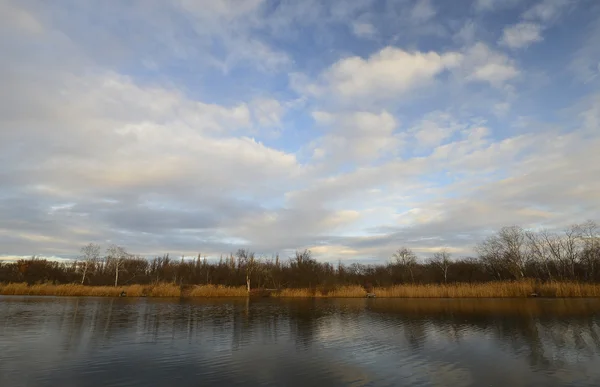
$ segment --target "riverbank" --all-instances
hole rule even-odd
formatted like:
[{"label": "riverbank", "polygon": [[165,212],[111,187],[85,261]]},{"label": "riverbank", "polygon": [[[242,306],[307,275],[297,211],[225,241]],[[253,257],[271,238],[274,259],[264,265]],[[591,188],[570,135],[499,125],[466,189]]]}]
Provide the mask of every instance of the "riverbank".
[{"label": "riverbank", "polygon": [[[473,284],[463,283],[443,285],[401,285],[385,288],[374,288],[373,293],[379,298],[522,298],[535,296],[542,297],[600,297],[600,284],[595,284],[568,282],[558,282],[538,283],[531,281],[509,282],[511,281]],[[118,297],[122,294],[131,297],[248,297],[245,287],[234,287],[203,285],[180,286],[168,283],[152,285],[104,286],[88,286],[73,284],[56,285],[48,284],[28,285],[24,283],[0,284],[0,295],[80,296]],[[335,288],[311,289],[253,290],[250,295],[260,297],[307,298],[362,298],[368,294],[362,286],[344,286]]]}]

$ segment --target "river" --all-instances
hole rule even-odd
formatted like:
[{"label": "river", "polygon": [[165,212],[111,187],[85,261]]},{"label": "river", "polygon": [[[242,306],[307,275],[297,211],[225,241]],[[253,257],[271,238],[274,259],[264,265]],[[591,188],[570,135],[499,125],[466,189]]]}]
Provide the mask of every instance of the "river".
[{"label": "river", "polygon": [[0,386],[361,386],[600,386],[600,300],[593,299],[195,299],[30,297],[0,296]]}]

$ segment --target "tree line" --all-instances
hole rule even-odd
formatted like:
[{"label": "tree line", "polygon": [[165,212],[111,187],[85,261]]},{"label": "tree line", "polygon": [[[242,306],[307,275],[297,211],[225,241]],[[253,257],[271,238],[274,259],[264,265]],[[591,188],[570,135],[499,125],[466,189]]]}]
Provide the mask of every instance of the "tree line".
[{"label": "tree line", "polygon": [[193,259],[173,258],[167,254],[149,259],[129,253],[123,246],[111,245],[103,250],[100,245],[92,243],[83,246],[79,258],[70,262],[56,262],[34,257],[0,264],[0,282],[26,282],[30,284],[51,282],[55,284],[76,283],[87,285],[114,285],[148,284],[166,282],[181,285],[207,284],[231,286],[246,286],[248,290],[252,288],[331,288],[344,285],[385,286],[400,284],[438,284],[458,282],[474,283],[501,280],[519,280],[600,282],[600,230],[596,222],[589,221],[569,227],[562,232],[526,230],[518,226],[504,227],[478,244],[475,249],[477,256],[454,258],[448,249],[442,249],[421,260],[409,247],[402,247],[393,253],[386,264],[374,264],[317,262],[309,250],[299,251],[284,260],[277,255],[270,257],[260,257],[246,248],[213,261],[199,255]]}]

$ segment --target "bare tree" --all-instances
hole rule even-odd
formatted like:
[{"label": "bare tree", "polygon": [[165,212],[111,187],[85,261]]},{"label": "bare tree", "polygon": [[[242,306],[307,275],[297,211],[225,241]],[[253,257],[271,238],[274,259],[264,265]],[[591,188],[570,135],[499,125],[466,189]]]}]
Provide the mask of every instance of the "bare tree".
[{"label": "bare tree", "polygon": [[525,275],[525,268],[528,258],[525,241],[526,236],[524,230],[518,226],[512,226],[508,227],[503,227],[498,233],[487,238],[484,242],[477,246],[477,249],[481,259],[487,262],[488,264],[492,263],[496,266],[499,262],[515,279],[522,279]]},{"label": "bare tree", "polygon": [[589,220],[587,222],[574,226],[576,236],[582,245],[582,250],[580,253],[582,261],[586,267],[586,275],[588,280],[592,280],[595,276],[597,268],[600,264],[600,232],[599,227],[596,222]]},{"label": "bare tree", "polygon": [[490,237],[475,247],[483,266],[498,280],[503,280],[502,273],[504,266],[502,255],[502,250],[501,246],[497,241],[495,237]]},{"label": "bare tree", "polygon": [[577,228],[576,226],[572,226],[564,231],[564,238],[561,240],[565,258],[569,266],[570,274],[573,280],[577,279],[577,275],[575,271],[575,268],[580,255],[579,243],[578,239]]},{"label": "bare tree", "polygon": [[527,258],[527,255],[525,251],[525,234],[523,229],[519,226],[512,226],[508,227],[503,227],[498,233],[498,239],[503,248],[504,257],[509,265],[509,268],[515,277],[522,279],[525,275],[525,266]]},{"label": "bare tree", "polygon": [[416,267],[417,262],[417,258],[415,254],[409,249],[405,247],[402,247],[395,252],[392,257],[396,265],[398,265],[409,272],[410,277],[413,284],[414,280],[413,269],[415,265]]},{"label": "bare tree", "polygon": [[551,255],[548,250],[548,247],[543,238],[539,235],[533,232],[529,231],[526,233],[527,243],[529,251],[529,256],[535,261],[543,267],[548,279],[551,280],[553,279],[552,272],[550,266],[551,261],[552,263]]},{"label": "bare tree", "polygon": [[96,263],[99,260],[101,248],[98,244],[90,243],[89,244],[81,248],[81,254],[80,258],[82,262],[81,267],[82,265],[82,273],[81,284],[83,285],[85,281],[86,276],[89,271]]},{"label": "bare tree", "polygon": [[112,244],[107,249],[107,267],[111,262],[114,266],[115,272],[115,281],[114,286],[116,287],[118,286],[119,274],[127,259],[129,255],[123,247]]},{"label": "bare tree", "polygon": [[251,288],[251,276],[256,267],[256,262],[254,253],[244,249],[239,249],[236,255],[238,259],[238,267],[243,267],[245,270],[247,291],[250,292]]},{"label": "bare tree", "polygon": [[451,254],[445,248],[440,251],[435,253],[433,257],[429,260],[431,264],[439,268],[442,272],[444,280],[444,283],[447,283],[447,277],[449,268],[451,264]]}]

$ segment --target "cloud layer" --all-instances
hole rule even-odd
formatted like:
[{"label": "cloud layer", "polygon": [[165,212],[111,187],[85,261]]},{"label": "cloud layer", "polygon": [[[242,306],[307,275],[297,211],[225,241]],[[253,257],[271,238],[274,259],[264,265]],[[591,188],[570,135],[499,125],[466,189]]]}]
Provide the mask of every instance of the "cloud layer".
[{"label": "cloud layer", "polygon": [[[600,124],[599,56],[592,39],[600,29],[600,9],[585,2],[517,2],[475,1],[458,8],[451,19],[441,1],[327,2],[218,1],[169,3],[153,1],[97,4],[74,2],[2,1],[0,9],[0,159],[0,256],[40,255],[73,258],[85,242],[118,243],[143,256],[164,253],[217,256],[244,246],[265,255],[310,247],[320,260],[384,260],[403,244],[423,255],[445,246],[459,255],[472,254],[474,245],[491,230],[506,225],[560,228],[574,222],[599,218]],[[566,38],[557,38],[561,28],[571,31]]]}]

